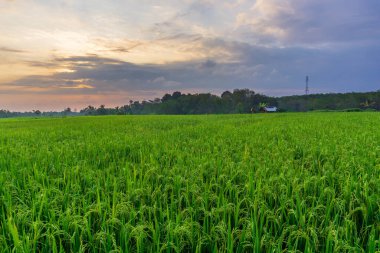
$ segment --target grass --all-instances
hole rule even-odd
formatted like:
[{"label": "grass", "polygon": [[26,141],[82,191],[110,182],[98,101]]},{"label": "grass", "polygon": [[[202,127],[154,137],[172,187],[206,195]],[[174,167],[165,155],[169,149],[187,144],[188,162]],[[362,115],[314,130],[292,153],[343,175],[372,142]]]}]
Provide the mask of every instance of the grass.
[{"label": "grass", "polygon": [[304,114],[172,116],[121,116],[33,119],[0,120],[0,252],[238,252],[380,252],[380,113],[363,113],[320,113]]}]

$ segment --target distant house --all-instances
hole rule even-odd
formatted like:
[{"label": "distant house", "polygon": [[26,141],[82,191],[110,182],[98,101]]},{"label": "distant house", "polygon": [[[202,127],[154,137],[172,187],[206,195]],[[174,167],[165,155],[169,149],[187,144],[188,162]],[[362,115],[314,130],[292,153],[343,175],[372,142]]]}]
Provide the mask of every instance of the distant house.
[{"label": "distant house", "polygon": [[272,107],[264,107],[264,110],[267,112],[277,112],[278,110],[278,108],[274,106],[270,106]]}]

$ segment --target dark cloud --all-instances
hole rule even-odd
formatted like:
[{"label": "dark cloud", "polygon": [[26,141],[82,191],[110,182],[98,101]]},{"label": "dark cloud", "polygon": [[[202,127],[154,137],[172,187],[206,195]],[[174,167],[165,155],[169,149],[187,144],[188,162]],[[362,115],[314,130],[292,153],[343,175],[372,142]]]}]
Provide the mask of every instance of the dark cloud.
[{"label": "dark cloud", "polygon": [[216,67],[217,63],[215,61],[211,60],[207,60],[207,61],[201,63],[200,68],[203,69],[208,69]]},{"label": "dark cloud", "polygon": [[[303,94],[305,76],[310,75],[310,92],[341,92],[378,90],[380,86],[380,73],[379,69],[380,55],[380,2],[376,0],[361,1],[351,0],[323,0],[317,1],[291,0],[261,0],[256,7],[242,10],[242,19],[237,27],[220,33],[224,21],[221,9],[214,1],[194,1],[167,20],[155,24],[148,30],[149,36],[143,40],[132,41],[128,40],[109,43],[105,40],[98,42],[109,52],[128,53],[135,47],[157,45],[168,48],[172,46],[174,52],[193,53],[197,56],[186,61],[161,64],[136,64],[99,55],[79,55],[67,57],[56,57],[47,62],[31,61],[25,62],[30,66],[56,69],[63,68],[70,69],[71,72],[56,73],[50,76],[30,76],[11,83],[12,87],[34,87],[39,89],[30,92],[56,94],[99,94],[127,92],[131,94],[162,94],[173,90],[202,91],[218,92],[222,90],[246,87],[270,95]],[[19,53],[24,51],[4,47],[0,47],[0,51]],[[217,32],[207,34],[209,27],[216,28]]]},{"label": "dark cloud", "polygon": [[238,30],[242,36],[263,43],[280,43],[288,45],[295,44],[311,45],[322,44],[369,42],[380,41],[380,30],[378,29],[380,22],[380,2],[375,0],[362,1],[350,0],[338,0],[332,1],[328,0],[312,1],[295,0],[289,1],[265,0],[267,1],[257,1],[255,8],[245,12],[241,19],[241,25]]},{"label": "dark cloud", "polygon": [[[311,92],[344,92],[366,90],[377,90],[380,85],[380,73],[377,68],[380,60],[380,46],[351,48],[337,51],[329,49],[310,49],[301,47],[271,48],[251,45],[247,43],[230,42],[220,39],[209,41],[205,40],[204,45],[221,49],[235,56],[238,61],[224,62],[218,62],[219,59],[197,60],[159,65],[150,64],[140,65],[113,59],[106,58],[95,55],[77,56],[62,58],[55,58],[51,64],[68,64],[73,72],[57,73],[51,76],[33,76],[16,81],[11,85],[23,87],[27,86],[45,88],[47,93],[72,93],[95,94],[110,92],[123,92],[128,91],[132,93],[153,91],[160,94],[174,90],[192,90],[196,92],[205,89],[212,92],[217,92],[222,90],[246,87],[269,95],[302,94],[304,87],[304,79],[306,75],[310,76]],[[83,88],[73,89],[81,84]]]}]

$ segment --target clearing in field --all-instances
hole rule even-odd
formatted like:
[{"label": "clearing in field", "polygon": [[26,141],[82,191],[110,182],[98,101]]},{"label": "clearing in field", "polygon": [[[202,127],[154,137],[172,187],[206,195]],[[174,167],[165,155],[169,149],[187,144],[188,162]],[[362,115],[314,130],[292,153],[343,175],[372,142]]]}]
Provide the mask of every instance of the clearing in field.
[{"label": "clearing in field", "polygon": [[380,250],[380,113],[307,113],[301,114],[197,116],[122,116],[0,120],[0,252],[183,252],[347,252],[375,252]]}]

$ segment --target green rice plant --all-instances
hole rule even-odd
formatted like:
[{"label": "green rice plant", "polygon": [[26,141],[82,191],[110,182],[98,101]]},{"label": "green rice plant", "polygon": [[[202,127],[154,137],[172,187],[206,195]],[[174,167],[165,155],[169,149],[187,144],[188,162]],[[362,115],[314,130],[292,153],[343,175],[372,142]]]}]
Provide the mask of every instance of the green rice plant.
[{"label": "green rice plant", "polygon": [[356,113],[308,113],[237,115],[163,116],[121,116],[21,119],[0,120],[0,252],[380,252],[380,147],[379,114],[374,112]]}]

